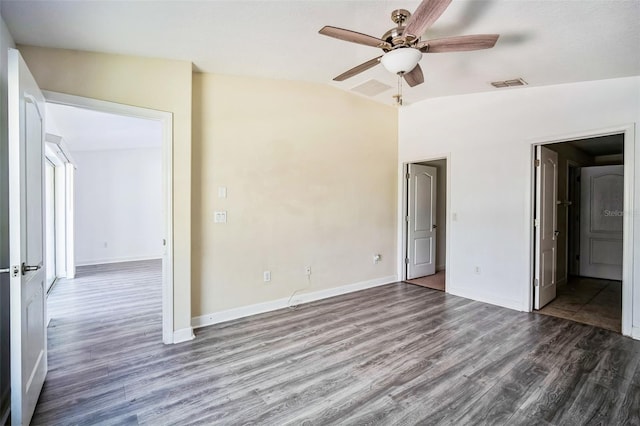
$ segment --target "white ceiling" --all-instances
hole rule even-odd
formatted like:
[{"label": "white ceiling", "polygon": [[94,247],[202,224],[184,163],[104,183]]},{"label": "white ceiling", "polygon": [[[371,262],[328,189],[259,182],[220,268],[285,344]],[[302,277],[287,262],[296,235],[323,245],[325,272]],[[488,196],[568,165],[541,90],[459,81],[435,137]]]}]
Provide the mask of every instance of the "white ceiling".
[{"label": "white ceiling", "polygon": [[[331,82],[332,77],[382,53],[378,49],[346,42],[319,35],[318,30],[325,25],[338,26],[379,37],[394,25],[389,18],[391,11],[398,8],[415,9],[420,1],[370,0],[206,1],[63,1],[2,0],[2,15],[17,43],[23,44],[185,60],[193,62],[196,70],[215,73],[253,76],[324,83],[348,90],[373,78],[393,87],[373,99],[391,104],[397,78],[379,66],[341,83]],[[405,100],[409,103],[428,98],[497,90],[522,90],[518,88],[496,89],[488,84],[492,81],[522,78],[532,86],[538,86],[640,75],[640,0],[455,0],[426,34],[426,38],[481,33],[500,33],[501,37],[493,49],[474,52],[426,54],[421,61],[425,76],[425,83],[414,88],[404,87]]]},{"label": "white ceiling", "polygon": [[162,144],[162,126],[160,122],[152,120],[118,115],[58,104],[47,103],[46,108],[47,122],[47,132],[63,137],[70,151],[88,151],[143,148],[160,148]]}]

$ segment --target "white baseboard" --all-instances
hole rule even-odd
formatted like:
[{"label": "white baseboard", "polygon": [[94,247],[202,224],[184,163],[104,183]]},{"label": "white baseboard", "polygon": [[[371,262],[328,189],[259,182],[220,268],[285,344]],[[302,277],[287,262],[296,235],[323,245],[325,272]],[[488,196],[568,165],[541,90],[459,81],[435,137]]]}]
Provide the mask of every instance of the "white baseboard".
[{"label": "white baseboard", "polygon": [[640,327],[632,327],[631,332],[631,336],[633,339],[640,340]]},{"label": "white baseboard", "polygon": [[189,328],[178,329],[180,330],[175,330],[173,334],[173,343],[176,344],[192,340],[195,338],[192,327],[187,327]]},{"label": "white baseboard", "polygon": [[138,261],[153,260],[161,260],[163,256],[154,255],[150,256],[136,256],[132,257],[112,258],[108,258],[89,260],[80,260],[76,262],[76,266],[87,266],[107,264],[117,263]]},{"label": "white baseboard", "polygon": [[503,307],[519,311],[526,311],[528,310],[523,310],[522,301],[503,298],[490,294],[483,293],[464,288],[455,287],[448,285],[446,291],[450,294],[469,299]]},{"label": "white baseboard", "polygon": [[[232,320],[240,318],[276,310],[288,307],[289,297],[275,300],[221,311],[192,318],[192,328],[198,328]],[[349,293],[392,283],[398,281],[396,276],[388,276],[352,284],[313,292],[296,294],[291,301],[291,305],[297,305]]]}]

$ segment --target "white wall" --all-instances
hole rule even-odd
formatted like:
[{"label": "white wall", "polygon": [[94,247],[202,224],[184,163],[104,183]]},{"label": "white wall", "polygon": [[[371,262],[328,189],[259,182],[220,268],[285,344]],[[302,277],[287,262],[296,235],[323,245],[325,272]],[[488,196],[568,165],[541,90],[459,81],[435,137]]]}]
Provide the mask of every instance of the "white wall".
[{"label": "white wall", "polygon": [[[7,147],[8,136],[7,129],[7,49],[14,46],[12,38],[0,16],[0,119],[0,251],[0,267],[7,267],[9,263],[8,230],[8,220]],[[10,347],[8,343],[10,339],[9,330],[9,274],[0,274],[0,340],[2,344],[0,348],[0,423],[3,418],[4,398],[9,396],[10,389]]]},{"label": "white wall", "polygon": [[[451,293],[516,309],[529,310],[530,281],[532,161],[532,143],[600,132],[605,129],[637,123],[640,119],[640,77],[626,78],[533,88],[509,89],[482,94],[440,98],[429,100],[401,109],[399,119],[399,164],[450,153],[451,203],[450,220],[455,213],[457,218],[448,229],[450,249],[447,289]],[[640,254],[640,131],[635,136],[635,212],[627,212],[634,216],[634,251]],[[633,325],[640,328],[640,281],[636,280],[633,296]],[[635,262],[635,276],[640,278],[640,262]],[[481,274],[474,274],[475,265],[481,268]]]},{"label": "white wall", "polygon": [[146,148],[144,149],[88,151],[73,151],[72,155],[77,165],[75,193],[75,257],[77,265],[82,265],[155,258],[162,257],[163,220],[162,183],[162,155],[161,148]]}]

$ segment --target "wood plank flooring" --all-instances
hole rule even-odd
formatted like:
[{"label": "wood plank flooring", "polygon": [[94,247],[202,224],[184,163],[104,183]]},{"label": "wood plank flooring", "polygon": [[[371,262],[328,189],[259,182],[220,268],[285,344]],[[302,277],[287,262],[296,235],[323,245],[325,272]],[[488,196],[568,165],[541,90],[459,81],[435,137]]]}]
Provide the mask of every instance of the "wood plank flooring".
[{"label": "wood plank flooring", "polygon": [[161,344],[159,264],[139,263],[123,266],[82,269],[78,279],[57,284],[49,300],[54,317],[49,331],[50,371],[33,420],[36,425],[105,424],[189,425],[194,424],[341,424],[498,424],[511,425],[640,424],[640,343],[612,332],[554,317],[516,312],[401,282],[243,319],[198,329],[196,340],[177,345]]}]

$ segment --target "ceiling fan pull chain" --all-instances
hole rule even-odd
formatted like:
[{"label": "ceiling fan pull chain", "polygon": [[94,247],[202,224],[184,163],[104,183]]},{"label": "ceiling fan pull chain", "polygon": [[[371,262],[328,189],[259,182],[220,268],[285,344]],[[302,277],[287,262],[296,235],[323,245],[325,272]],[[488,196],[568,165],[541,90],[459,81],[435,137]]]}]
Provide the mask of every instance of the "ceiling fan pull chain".
[{"label": "ceiling fan pull chain", "polygon": [[398,106],[402,106],[403,102],[402,91],[402,74],[398,72],[398,80],[397,87],[398,85],[397,95],[393,97],[396,99],[396,103]]}]

